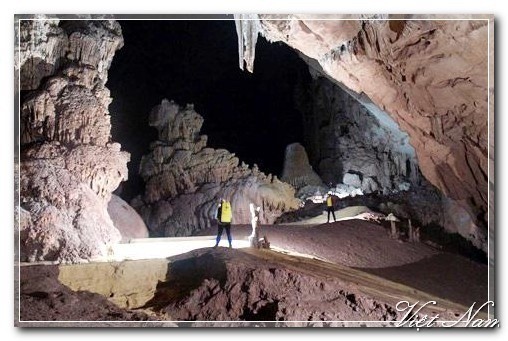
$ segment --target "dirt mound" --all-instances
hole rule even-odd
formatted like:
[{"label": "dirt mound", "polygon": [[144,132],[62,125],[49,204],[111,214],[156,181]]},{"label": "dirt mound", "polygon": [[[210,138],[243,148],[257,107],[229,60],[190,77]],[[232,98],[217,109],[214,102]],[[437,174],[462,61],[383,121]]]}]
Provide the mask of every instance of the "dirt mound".
[{"label": "dirt mound", "polygon": [[201,249],[173,258],[170,266],[169,281],[160,285],[153,300],[147,303],[147,307],[152,307],[156,310],[160,310],[178,320],[221,321],[328,321],[351,320],[393,321],[398,317],[395,308],[387,304],[359,294],[354,288],[344,282],[302,270],[285,267],[275,262],[257,257],[238,250],[221,249]]},{"label": "dirt mound", "polygon": [[[64,321],[83,321],[90,326],[94,326],[94,321],[110,326],[116,325],[116,321],[128,321],[129,326],[178,326],[173,321],[187,321],[181,326],[215,326],[218,320],[221,326],[246,326],[245,321],[255,321],[256,326],[293,326],[297,323],[310,326],[306,321],[312,321],[311,326],[340,326],[349,321],[371,321],[363,324],[384,322],[390,326],[402,318],[395,308],[400,299],[412,302],[425,302],[438,299],[439,305],[424,309],[423,313],[434,315],[438,313],[444,319],[449,319],[466,310],[466,306],[454,303],[443,296],[420,290],[411,283],[403,284],[386,280],[385,274],[373,275],[371,271],[360,270],[307,257],[300,257],[268,250],[248,249],[204,248],[167,259],[162,274],[146,302],[135,310],[124,309],[114,304],[115,297],[133,290],[140,296],[145,289],[125,276],[118,276],[110,294],[98,294],[93,284],[104,282],[108,276],[107,271],[82,271],[88,275],[82,279],[92,286],[87,290],[74,291],[61,284],[62,269],[52,265],[21,266],[20,293],[22,326],[38,326],[34,321],[54,321],[59,326],[64,325]],[[126,261],[118,269],[159,267],[161,260]],[[440,280],[432,279],[430,289]],[[77,268],[85,265],[72,265]]]}]

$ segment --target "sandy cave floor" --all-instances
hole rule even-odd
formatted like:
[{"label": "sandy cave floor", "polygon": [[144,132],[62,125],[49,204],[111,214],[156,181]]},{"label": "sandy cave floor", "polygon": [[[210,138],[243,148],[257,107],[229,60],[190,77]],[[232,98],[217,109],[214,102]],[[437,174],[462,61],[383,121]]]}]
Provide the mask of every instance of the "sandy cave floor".
[{"label": "sandy cave floor", "polygon": [[[98,321],[127,320],[131,321],[184,320],[226,321],[245,320],[303,320],[322,321],[353,320],[396,320],[401,317],[393,310],[398,299],[421,300],[435,299],[445,307],[443,314],[455,314],[474,303],[487,301],[487,267],[457,255],[441,252],[421,243],[408,243],[390,239],[384,228],[376,223],[358,220],[349,220],[314,226],[261,226],[261,235],[266,235],[274,249],[283,249],[290,253],[246,249],[210,248],[200,249],[164,260],[148,260],[66,266],[34,265],[21,267],[21,320],[75,320]],[[251,232],[250,226],[232,226],[234,240],[246,239]],[[215,228],[200,231],[200,235],[213,235]],[[225,233],[221,245],[228,245]],[[297,258],[298,253],[310,256]]]}]

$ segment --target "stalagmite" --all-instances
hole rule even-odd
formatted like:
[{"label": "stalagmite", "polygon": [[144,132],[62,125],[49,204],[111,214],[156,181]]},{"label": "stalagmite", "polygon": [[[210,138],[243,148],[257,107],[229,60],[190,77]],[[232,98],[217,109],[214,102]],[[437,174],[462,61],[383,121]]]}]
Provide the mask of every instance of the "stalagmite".
[{"label": "stalagmite", "polygon": [[391,228],[390,233],[390,237],[393,239],[398,239],[399,236],[395,222],[401,221],[392,213],[390,213],[385,219],[385,220],[390,221],[390,226]]},{"label": "stalagmite", "polygon": [[410,242],[414,242],[414,231],[412,226],[411,219],[408,219],[408,238]]},{"label": "stalagmite", "polygon": [[281,180],[292,185],[297,191],[297,196],[303,200],[314,195],[318,192],[322,192],[327,190],[318,174],[313,170],[304,147],[299,143],[292,143],[286,147],[283,168],[281,178]]},{"label": "stalagmite", "polygon": [[259,221],[260,206],[256,206],[252,203],[250,203],[249,206],[250,211],[251,215],[251,220],[252,232],[250,236],[249,237],[249,242],[251,247],[256,248],[260,248],[259,231],[258,225]]},{"label": "stalagmite", "polygon": [[106,87],[107,73],[115,52],[124,45],[120,24],[111,20],[58,21],[24,21],[20,28],[21,45],[19,50],[20,56],[20,83],[22,91],[31,91],[20,106],[20,140],[22,153],[20,164],[20,199],[22,208],[29,213],[21,216],[23,228],[20,232],[21,242],[21,260],[26,261],[80,261],[106,255],[111,245],[120,241],[121,236],[107,212],[107,206],[113,192],[121,181],[127,180],[127,163],[131,156],[111,139],[111,125],[108,107],[111,102],[110,93]]},{"label": "stalagmite", "polygon": [[260,213],[259,222],[271,223],[284,212],[298,208],[299,200],[294,197],[294,188],[270,175],[265,175],[255,165],[251,168],[240,164],[239,158],[226,150],[207,147],[207,137],[199,134],[204,120],[191,106],[181,107],[173,102],[164,99],[150,114],[149,124],[158,130],[158,140],[151,144],[151,151],[141,159],[140,174],[146,182],[145,193],[135,198],[131,203],[143,218],[153,236],[185,236],[210,226],[213,220],[213,207],[221,196],[229,197],[233,208],[233,224],[248,224],[251,219],[248,208],[250,202],[264,208]]}]

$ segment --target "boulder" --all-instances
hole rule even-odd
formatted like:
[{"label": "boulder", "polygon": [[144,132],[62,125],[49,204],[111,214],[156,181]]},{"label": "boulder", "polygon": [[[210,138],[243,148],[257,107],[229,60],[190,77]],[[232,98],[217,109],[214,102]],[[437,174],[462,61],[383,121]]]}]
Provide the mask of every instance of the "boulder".
[{"label": "boulder", "polygon": [[108,204],[108,213],[114,225],[119,231],[122,237],[121,242],[127,242],[131,239],[138,238],[148,238],[149,236],[148,230],[144,222],[137,212],[126,202],[116,195],[113,194]]}]

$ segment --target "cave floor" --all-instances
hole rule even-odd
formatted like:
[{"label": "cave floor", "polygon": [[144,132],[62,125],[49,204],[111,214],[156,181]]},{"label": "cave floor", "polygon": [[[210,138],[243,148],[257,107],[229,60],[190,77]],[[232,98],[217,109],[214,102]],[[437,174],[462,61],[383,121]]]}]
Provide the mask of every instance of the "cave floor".
[{"label": "cave floor", "polygon": [[[351,220],[316,226],[261,226],[261,234],[269,239],[273,250],[213,248],[206,247],[168,258],[131,260],[68,265],[43,265],[25,264],[20,267],[21,320],[86,320],[90,321],[115,320],[145,321],[220,320],[229,321],[259,318],[270,320],[358,320],[397,320],[393,309],[399,301],[419,302],[438,301],[427,313],[451,317],[462,315],[472,303],[487,301],[487,267],[457,255],[441,252],[421,243],[405,243],[390,239],[382,226],[369,222]],[[251,233],[250,226],[233,226],[234,240],[244,240]],[[204,235],[210,235],[214,229],[200,231]],[[80,314],[75,312],[75,307],[92,307],[79,310]],[[240,307],[235,307],[236,302],[242,302]],[[315,285],[323,287],[316,292]],[[377,308],[364,308],[370,304]],[[342,299],[347,303],[339,305]],[[70,307],[66,302],[73,302]]]},{"label": "cave floor", "polygon": [[[350,267],[426,292],[437,297],[455,302],[469,307],[476,302],[486,302],[488,298],[488,266],[474,261],[465,257],[447,252],[443,252],[424,243],[409,243],[389,238],[387,229],[376,223],[363,220],[345,220],[327,224],[298,226],[290,225],[275,225],[261,226],[260,235],[267,237],[274,249],[305,255],[334,264]],[[247,225],[233,226],[232,232],[234,239],[245,240],[251,233],[251,227]],[[215,228],[200,231],[199,235],[214,234]]]}]

